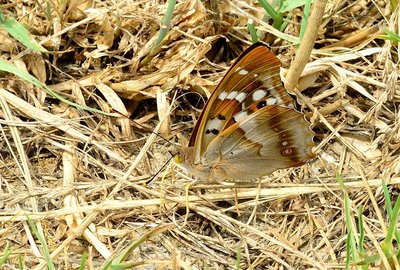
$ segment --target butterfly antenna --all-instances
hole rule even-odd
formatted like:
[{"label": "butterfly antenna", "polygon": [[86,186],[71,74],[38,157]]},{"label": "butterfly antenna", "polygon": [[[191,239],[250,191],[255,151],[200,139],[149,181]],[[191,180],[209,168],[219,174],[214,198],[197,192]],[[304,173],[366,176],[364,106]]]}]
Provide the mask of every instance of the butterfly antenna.
[{"label": "butterfly antenna", "polygon": [[[110,106],[110,111],[114,112],[118,114],[123,117],[127,118],[129,121],[138,126],[150,132],[161,139],[166,142],[170,145],[176,147],[176,145],[174,144],[169,140],[165,138],[157,132],[155,132],[147,127],[129,118],[128,116],[121,112],[111,107]],[[153,176],[143,184],[146,185],[150,184],[161,171],[170,163],[171,159],[175,157],[177,154],[177,152],[173,154],[168,150],[171,156]],[[176,99],[176,91],[173,98],[173,103]],[[164,118],[160,120],[163,121]],[[170,107],[169,110],[167,111],[170,111]]]},{"label": "butterfly antenna", "polygon": [[144,183],[144,185],[147,185],[151,183],[162,170],[164,170],[164,169],[176,155],[177,154],[173,154],[169,151],[167,152],[169,152],[171,156],[162,166],[151,178]]}]

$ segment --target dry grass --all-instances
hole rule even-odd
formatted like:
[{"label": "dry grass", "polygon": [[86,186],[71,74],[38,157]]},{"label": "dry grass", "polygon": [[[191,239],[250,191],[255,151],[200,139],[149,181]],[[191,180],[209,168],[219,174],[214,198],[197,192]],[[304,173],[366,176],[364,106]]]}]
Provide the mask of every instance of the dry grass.
[{"label": "dry grass", "polygon": [[[213,15],[201,1],[182,0],[177,3],[172,20],[172,27],[160,47],[153,49],[166,8],[164,1],[128,0],[124,1],[69,1],[64,7],[53,4],[46,15],[46,3],[41,8],[36,1],[18,1],[4,5],[4,13],[24,24],[40,43],[55,54],[40,54],[27,50],[1,29],[1,58],[32,74],[68,100],[108,112],[110,107],[130,117],[134,122],[117,114],[112,117],[74,108],[48,95],[42,90],[10,74],[3,74],[0,93],[1,169],[0,251],[11,243],[12,253],[4,269],[15,269],[20,255],[27,269],[43,269],[46,265],[40,245],[27,222],[26,213],[34,222],[48,244],[53,260],[58,269],[76,269],[84,252],[88,252],[87,269],[100,269],[107,259],[120,253],[123,248],[140,239],[128,259],[144,269],[176,269],[194,266],[204,270],[206,263],[212,269],[234,269],[237,249],[241,252],[240,269],[342,269],[345,264],[346,242],[343,195],[334,173],[342,173],[351,201],[351,209],[355,217],[358,207],[363,206],[366,238],[365,247],[368,253],[381,252],[379,244],[386,232],[387,221],[380,181],[385,180],[394,199],[398,196],[400,156],[398,53],[392,42],[376,38],[383,28],[397,31],[398,17],[384,1],[328,1],[314,48],[298,84],[305,103],[303,110],[313,124],[318,157],[300,168],[281,170],[250,186],[237,188],[238,206],[234,201],[235,189],[211,183],[194,186],[189,192],[190,212],[186,217],[184,188],[191,180],[191,176],[172,166],[163,169],[149,185],[143,185],[168,161],[170,144],[153,133],[159,133],[170,141],[176,139],[185,144],[204,101],[238,52],[250,44],[246,24],[251,17],[259,31],[283,35],[261,20],[264,11],[252,1],[220,1],[219,16]],[[289,68],[295,56],[295,45],[269,34],[265,37],[281,60],[283,68]],[[295,9],[285,32],[288,36],[298,36],[301,10]],[[215,53],[222,36],[229,38],[231,44],[222,46],[226,53]]]}]

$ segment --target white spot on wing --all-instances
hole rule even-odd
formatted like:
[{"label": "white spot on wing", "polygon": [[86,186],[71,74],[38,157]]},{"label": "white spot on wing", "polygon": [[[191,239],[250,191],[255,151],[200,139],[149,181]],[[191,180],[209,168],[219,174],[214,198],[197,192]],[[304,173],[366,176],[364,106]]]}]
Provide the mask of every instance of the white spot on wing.
[{"label": "white spot on wing", "polygon": [[259,90],[254,91],[252,95],[252,97],[253,101],[257,101],[263,99],[267,94],[268,93],[264,90],[259,89]]},{"label": "white spot on wing", "polygon": [[244,69],[240,69],[239,74],[240,75],[247,75],[249,72],[248,71]]},{"label": "white spot on wing", "polygon": [[284,103],[280,96],[276,96],[275,99],[276,99],[276,103],[274,104],[284,104]]},{"label": "white spot on wing", "polygon": [[223,121],[217,118],[213,118],[215,119],[212,119],[208,121],[206,126],[206,130],[211,130],[215,129],[219,131],[220,131],[221,127],[222,127]]},{"label": "white spot on wing", "polygon": [[228,93],[224,91],[223,91],[219,94],[218,98],[221,100],[224,100],[228,95]]},{"label": "white spot on wing", "polygon": [[[279,92],[272,88],[271,87],[270,92],[271,98],[275,99],[276,101],[276,102],[272,104],[278,104],[284,107],[293,108],[293,104],[286,105]],[[269,106],[270,104],[268,104],[268,101],[267,102],[267,103]]]},{"label": "white spot on wing", "polygon": [[246,111],[242,111],[234,115],[234,120],[237,122],[241,121],[243,119],[248,115]]},{"label": "white spot on wing", "polygon": [[238,92],[237,91],[233,91],[231,92],[227,95],[226,99],[230,99],[231,100],[235,98],[237,96]]},{"label": "white spot on wing", "polygon": [[240,102],[244,102],[242,101],[246,98],[246,94],[242,92],[243,93],[240,93],[234,98]]},{"label": "white spot on wing", "polygon": [[266,100],[266,104],[269,105],[273,105],[277,103],[277,99],[275,97],[271,97],[267,99]]}]

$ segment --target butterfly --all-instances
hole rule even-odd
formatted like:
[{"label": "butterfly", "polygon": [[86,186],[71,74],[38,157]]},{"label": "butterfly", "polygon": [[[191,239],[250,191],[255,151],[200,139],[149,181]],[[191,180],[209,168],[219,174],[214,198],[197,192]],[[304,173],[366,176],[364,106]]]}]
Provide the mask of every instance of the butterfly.
[{"label": "butterfly", "polygon": [[243,181],[249,181],[271,173],[275,170],[303,165],[315,156],[312,151],[314,132],[310,130],[310,124],[305,119],[302,113],[294,109],[294,101],[284,89],[280,76],[280,61],[268,48],[264,43],[257,42],[244,51],[227,72],[210,97],[200,115],[191,135],[188,146],[175,157],[175,162],[202,181],[213,180],[239,183]]}]

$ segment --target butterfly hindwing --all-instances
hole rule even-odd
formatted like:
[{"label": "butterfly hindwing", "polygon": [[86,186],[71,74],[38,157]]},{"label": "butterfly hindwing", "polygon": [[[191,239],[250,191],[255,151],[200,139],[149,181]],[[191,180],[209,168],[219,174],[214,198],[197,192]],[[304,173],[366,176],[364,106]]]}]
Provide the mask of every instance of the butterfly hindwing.
[{"label": "butterfly hindwing", "polygon": [[309,128],[309,124],[304,119],[304,115],[292,109],[283,107],[276,105],[268,105],[257,111],[245,119],[231,126],[225,130],[216,138],[209,145],[206,152],[206,159],[210,164],[214,164],[215,177],[220,179],[224,175],[225,180],[234,180],[239,179],[243,181],[266,175],[278,169],[302,165],[314,156],[311,150],[314,145],[312,139],[314,134]]}]

